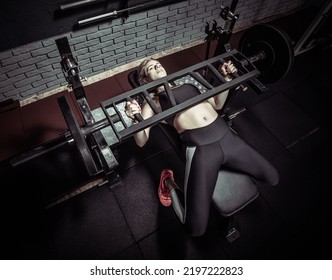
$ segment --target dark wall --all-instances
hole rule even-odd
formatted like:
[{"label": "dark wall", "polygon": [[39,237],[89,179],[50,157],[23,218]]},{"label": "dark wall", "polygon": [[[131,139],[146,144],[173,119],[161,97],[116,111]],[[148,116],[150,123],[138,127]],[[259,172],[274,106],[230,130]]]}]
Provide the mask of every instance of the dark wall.
[{"label": "dark wall", "polygon": [[[78,20],[101,14],[108,13],[114,10],[118,11],[125,8],[126,1],[120,0],[106,0],[93,4],[87,5],[83,7],[61,11],[60,5],[77,2],[81,0],[2,0],[0,11],[0,27],[1,34],[0,47],[0,52],[30,43],[36,41],[63,34],[71,31],[76,28],[75,26]],[[128,0],[128,7],[133,7],[142,4],[155,4],[160,6],[172,2],[181,2],[179,1],[165,1],[137,0]]]}]

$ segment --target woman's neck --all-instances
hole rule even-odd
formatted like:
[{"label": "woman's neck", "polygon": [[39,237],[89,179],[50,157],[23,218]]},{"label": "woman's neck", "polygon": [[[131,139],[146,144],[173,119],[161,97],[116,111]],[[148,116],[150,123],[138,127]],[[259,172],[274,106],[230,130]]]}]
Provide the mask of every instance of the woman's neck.
[{"label": "woman's neck", "polygon": [[[158,87],[155,91],[155,94],[158,94],[162,92],[165,92],[165,90],[164,86],[162,86]],[[172,88],[177,86],[173,83],[168,83],[171,89]]]}]

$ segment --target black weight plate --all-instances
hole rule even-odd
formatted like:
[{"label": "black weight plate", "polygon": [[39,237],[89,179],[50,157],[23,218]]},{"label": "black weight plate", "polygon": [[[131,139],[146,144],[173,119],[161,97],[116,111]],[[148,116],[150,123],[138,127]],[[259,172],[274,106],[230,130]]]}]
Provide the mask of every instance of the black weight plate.
[{"label": "black weight plate", "polygon": [[98,173],[98,169],[93,159],[92,155],[83,135],[72,111],[65,96],[58,97],[58,103],[60,107],[68,127],[74,140],[77,149],[90,176],[96,175]]},{"label": "black weight plate", "polygon": [[262,50],[265,54],[266,58],[262,60],[259,60],[253,63],[261,73],[258,78],[261,82],[271,84],[281,79],[288,73],[292,66],[294,61],[294,49],[288,35],[278,27],[267,24],[259,24],[246,30],[241,37],[238,46],[238,50],[247,57],[254,56]]}]

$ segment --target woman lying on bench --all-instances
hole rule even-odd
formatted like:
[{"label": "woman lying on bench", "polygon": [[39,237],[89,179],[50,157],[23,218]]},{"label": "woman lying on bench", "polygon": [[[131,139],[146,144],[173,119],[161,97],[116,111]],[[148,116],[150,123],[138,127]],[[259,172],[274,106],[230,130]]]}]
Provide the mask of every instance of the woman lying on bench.
[{"label": "woman lying on bench", "polygon": [[[177,215],[190,234],[194,236],[199,236],[205,233],[209,217],[210,206],[219,171],[223,165],[248,174],[252,177],[255,182],[264,185],[276,185],[279,180],[279,176],[275,168],[259,153],[229,128],[228,123],[215,111],[222,109],[228,95],[228,90],[217,95],[187,109],[166,120],[167,123],[173,126],[179,134],[185,153],[186,162],[184,188],[184,206],[180,201],[176,190],[178,188],[174,181],[174,175],[171,169],[164,169],[161,174],[158,195],[161,203],[165,206],[172,205]],[[150,58],[143,61],[138,68],[139,82],[142,85],[166,76],[166,71],[158,61]],[[179,86],[172,86],[172,92],[177,104],[200,94],[199,90],[193,85],[184,84]],[[146,103],[141,107],[133,100],[126,103],[126,114],[133,119],[138,112],[145,120],[154,115],[152,108]],[[162,85],[153,95],[153,99],[160,110],[167,110],[171,105]],[[232,80],[232,74],[238,71],[230,60],[221,65],[220,71],[227,81]],[[145,145],[149,138],[151,126],[134,134],[137,145],[141,147]]]}]

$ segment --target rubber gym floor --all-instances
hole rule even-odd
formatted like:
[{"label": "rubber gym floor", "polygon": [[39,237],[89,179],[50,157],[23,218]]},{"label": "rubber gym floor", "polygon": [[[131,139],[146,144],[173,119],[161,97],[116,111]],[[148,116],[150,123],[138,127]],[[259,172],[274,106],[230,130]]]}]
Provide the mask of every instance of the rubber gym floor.
[{"label": "rubber gym floor", "polygon": [[[331,48],[318,47],[294,57],[294,64],[287,76],[275,83],[267,85],[268,91],[258,96],[252,89],[239,93],[233,105],[233,110],[245,106],[245,111],[233,119],[233,128],[245,139],[273,163],[280,173],[280,183],[275,187],[259,189],[259,197],[235,216],[241,236],[231,243],[226,240],[221,230],[222,219],[212,206],[210,221],[205,235],[201,237],[192,237],[188,235],[171,207],[160,206],[157,195],[160,171],[164,168],[172,168],[175,173],[175,179],[181,181],[183,164],[172,147],[160,132],[158,127],[153,128],[153,136],[145,148],[138,148],[131,137],[117,148],[119,166],[117,170],[125,186],[112,190],[107,185],[92,187],[80,192],[79,187],[86,184],[89,179],[74,147],[68,144],[15,168],[10,165],[10,158],[32,148],[57,138],[67,128],[56,99],[60,95],[67,95],[75,112],[76,107],[72,93],[62,92],[39,101],[0,113],[1,143],[0,175],[1,181],[1,259],[194,259],[283,259],[330,259],[331,244],[330,234],[331,178],[331,116],[330,103],[332,70],[331,66],[332,56]],[[131,89],[127,79],[129,70],[85,87],[87,98],[92,109],[98,108],[100,100],[104,100]],[[205,44],[160,58],[169,73],[179,70],[204,60]],[[301,11],[276,20],[272,23],[285,29],[295,43],[300,37],[313,16],[309,11]],[[236,47],[241,31],[232,37],[233,46]],[[50,203],[62,198],[68,198],[58,203]],[[68,196],[76,191],[76,196]]]}]

